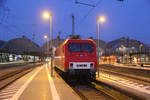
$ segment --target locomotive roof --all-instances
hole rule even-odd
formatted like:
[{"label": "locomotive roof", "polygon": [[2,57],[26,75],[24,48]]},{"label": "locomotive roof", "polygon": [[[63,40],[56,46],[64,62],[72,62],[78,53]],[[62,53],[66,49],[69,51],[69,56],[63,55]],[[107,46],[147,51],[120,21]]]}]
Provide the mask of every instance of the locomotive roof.
[{"label": "locomotive roof", "polygon": [[91,39],[66,39],[63,43],[63,45],[70,41],[90,41],[94,43],[96,42]]},{"label": "locomotive roof", "polygon": [[95,45],[96,45],[95,41],[91,39],[66,39],[58,48],[65,45],[67,42],[72,41],[89,41],[93,43]]}]

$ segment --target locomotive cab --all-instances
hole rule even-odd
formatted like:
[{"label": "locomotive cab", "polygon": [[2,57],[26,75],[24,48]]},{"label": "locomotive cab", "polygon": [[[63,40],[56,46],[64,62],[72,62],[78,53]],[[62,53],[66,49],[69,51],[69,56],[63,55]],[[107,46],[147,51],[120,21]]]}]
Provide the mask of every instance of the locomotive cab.
[{"label": "locomotive cab", "polygon": [[68,79],[76,78],[80,77],[82,79],[86,78],[86,77],[90,79],[94,79],[96,78],[97,64],[96,46],[96,44],[93,40],[89,39],[84,40],[80,39],[68,39],[64,41],[65,42],[58,47],[60,48],[57,48],[56,53],[55,60],[55,64],[57,64],[57,68],[64,72],[67,77],[71,77]]},{"label": "locomotive cab", "polygon": [[66,50],[65,48],[66,56],[66,64],[65,62],[67,70],[67,71],[69,75],[85,77],[92,78],[94,78],[95,80],[97,65],[96,48],[96,46],[92,40],[85,40],[77,39],[79,40],[74,40],[68,41],[68,43],[66,45]]}]

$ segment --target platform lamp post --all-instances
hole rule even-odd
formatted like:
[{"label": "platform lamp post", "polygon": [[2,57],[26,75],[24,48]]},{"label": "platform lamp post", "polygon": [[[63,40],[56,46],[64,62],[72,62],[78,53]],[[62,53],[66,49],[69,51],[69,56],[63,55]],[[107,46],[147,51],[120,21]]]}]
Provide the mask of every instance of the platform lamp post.
[{"label": "platform lamp post", "polygon": [[46,43],[47,41],[46,45],[47,51],[47,55],[49,53],[49,49],[48,36],[46,35],[44,35],[44,39],[46,39]]},{"label": "platform lamp post", "polygon": [[[98,17],[97,20],[97,43],[98,47],[97,45],[98,51],[98,64],[99,66],[100,57],[100,53],[99,40],[99,25],[100,23],[104,23],[105,21],[105,17]],[[99,76],[99,67],[98,69],[98,78]]]},{"label": "platform lamp post", "polygon": [[[47,40],[49,40],[47,35],[44,35],[44,39],[46,39],[46,45],[47,51],[46,55],[47,53],[47,57],[48,59],[49,49],[49,41]],[[47,65],[49,69],[49,61]]]},{"label": "platform lamp post", "polygon": [[142,55],[141,57],[142,51],[143,44],[141,44],[139,45],[140,55],[139,53],[140,57],[139,56],[140,60],[140,65],[142,61],[141,59]]},{"label": "platform lamp post", "polygon": [[105,21],[105,17],[98,17],[97,20],[97,43],[98,47],[97,45],[98,49],[98,65],[99,63],[100,57],[100,53],[99,40],[99,25],[100,23],[104,23]]},{"label": "platform lamp post", "polygon": [[44,20],[45,19],[49,19],[50,25],[50,42],[51,40],[50,44],[50,48],[48,49],[50,49],[52,54],[51,55],[51,77],[53,77],[53,62],[54,56],[53,57],[53,52],[52,48],[53,50],[52,41],[52,14],[51,14],[48,12],[44,12],[43,15]]}]

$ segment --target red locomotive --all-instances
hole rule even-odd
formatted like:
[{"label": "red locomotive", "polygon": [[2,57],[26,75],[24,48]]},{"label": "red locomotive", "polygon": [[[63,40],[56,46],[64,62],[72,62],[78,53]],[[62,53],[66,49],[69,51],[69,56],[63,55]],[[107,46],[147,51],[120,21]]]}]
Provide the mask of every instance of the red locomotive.
[{"label": "red locomotive", "polygon": [[57,68],[64,72],[65,72],[66,76],[69,76],[71,78],[74,76],[83,76],[85,79],[85,76],[91,79],[95,79],[96,78],[97,62],[96,48],[96,44],[93,40],[89,39],[81,40],[83,39],[67,39],[56,49],[55,56],[55,64]]}]

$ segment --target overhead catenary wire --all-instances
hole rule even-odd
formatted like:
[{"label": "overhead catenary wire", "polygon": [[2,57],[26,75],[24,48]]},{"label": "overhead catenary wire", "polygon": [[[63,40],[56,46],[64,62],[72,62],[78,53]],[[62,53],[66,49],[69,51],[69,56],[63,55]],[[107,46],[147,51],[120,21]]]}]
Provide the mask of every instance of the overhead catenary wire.
[{"label": "overhead catenary wire", "polygon": [[87,13],[84,17],[83,15],[83,19],[82,17],[81,21],[78,21],[81,23],[77,23],[80,25],[90,14],[92,11],[104,0],[99,0],[101,1],[98,1],[96,5],[94,6],[96,7],[91,8]]},{"label": "overhead catenary wire", "polygon": [[[2,28],[6,29],[6,31],[13,34],[18,37],[20,34],[17,32],[12,32],[14,31],[11,26],[10,28],[9,25],[5,25],[1,23],[0,24],[1,28],[4,27]],[[15,29],[15,31],[16,31],[16,30]]]},{"label": "overhead catenary wire", "polygon": [[[83,19],[82,17],[80,22],[79,20],[79,23],[74,22],[75,26],[76,24],[77,29],[81,24],[89,15],[103,0],[100,0],[93,6],[89,6],[92,7],[88,12],[87,14],[83,16]],[[65,37],[67,37],[71,34],[63,34],[67,36]],[[77,2],[75,1],[75,3],[79,3]],[[80,8],[82,4],[80,3],[81,4],[80,6]],[[89,5],[91,5],[90,3]],[[87,4],[87,6],[88,6],[88,5]],[[65,20],[64,19],[64,21],[65,21]],[[78,25],[77,26],[77,24],[78,24]],[[63,29],[63,28],[62,27],[62,29]]]},{"label": "overhead catenary wire", "polygon": [[[102,3],[103,0],[99,0],[87,13],[88,14],[85,14],[81,20],[80,19],[79,23],[74,23],[79,25],[77,25],[78,27],[77,28],[81,25],[90,14],[98,5]],[[125,0],[116,0],[121,2]],[[76,2],[75,1],[75,3],[76,3]]]},{"label": "overhead catenary wire", "polygon": [[87,6],[94,7],[96,6],[88,3],[79,2],[76,0],[75,1],[76,2],[74,3],[79,4]]},{"label": "overhead catenary wire", "polygon": [[4,33],[8,33],[13,35],[14,36],[18,37],[24,35],[23,32],[24,34],[23,29],[19,28],[21,26],[14,25],[9,23],[11,22],[9,20],[11,15],[11,18],[17,17],[11,13],[11,9],[6,5],[6,1],[8,0],[0,0],[0,28],[4,30],[5,30]]},{"label": "overhead catenary wire", "polygon": [[0,18],[0,22],[3,23],[1,22],[6,21],[9,15],[9,13],[10,9],[6,6],[6,0],[0,0],[0,14],[2,14],[2,18]]}]

